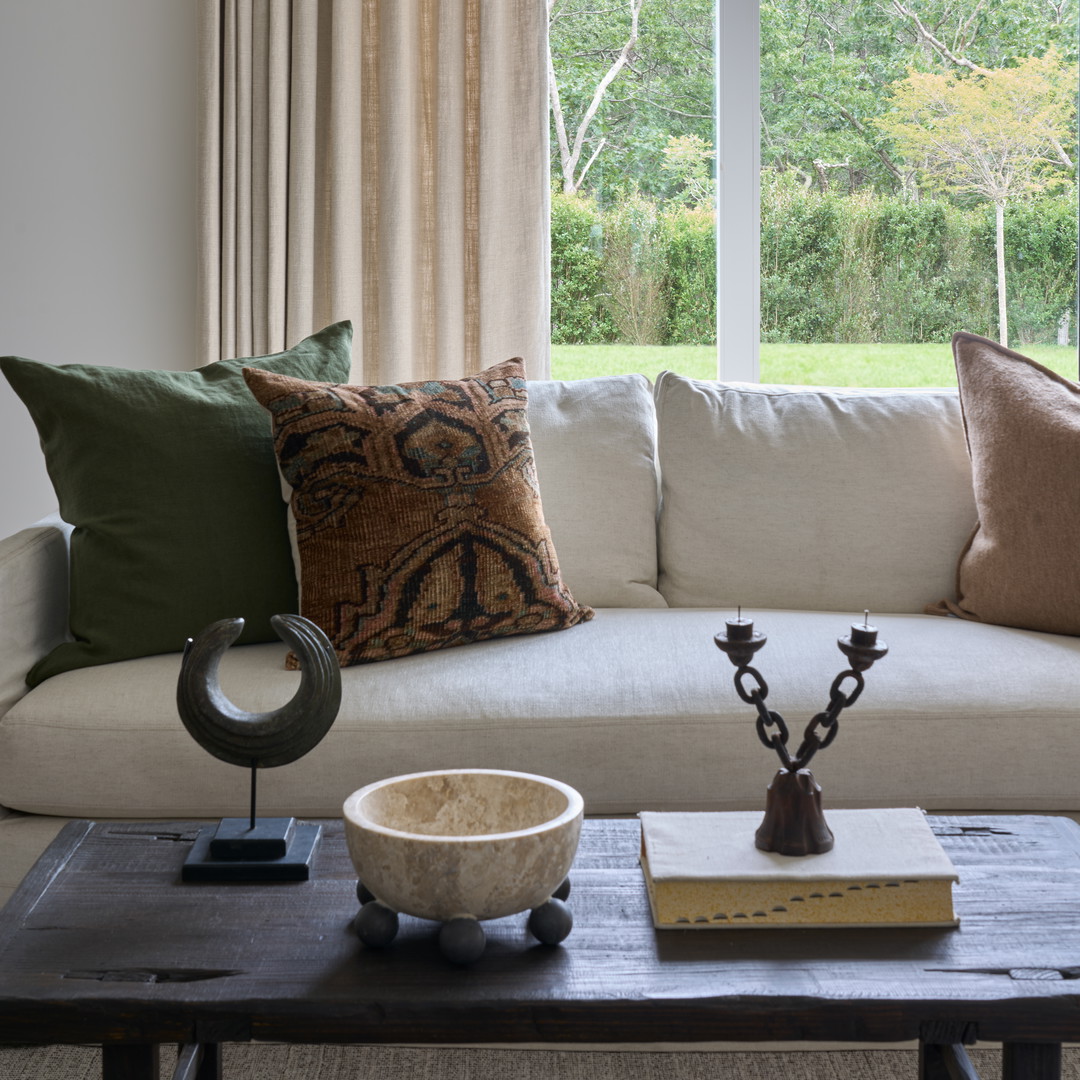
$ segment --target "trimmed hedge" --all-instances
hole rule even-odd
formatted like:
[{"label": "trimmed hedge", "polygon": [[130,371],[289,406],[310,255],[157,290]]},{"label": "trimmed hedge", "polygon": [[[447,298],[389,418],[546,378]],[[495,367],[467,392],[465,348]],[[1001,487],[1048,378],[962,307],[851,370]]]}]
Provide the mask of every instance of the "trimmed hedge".
[{"label": "trimmed hedge", "polygon": [[665,343],[711,345],[716,343],[717,325],[717,270],[715,254],[716,240],[715,214],[709,208],[679,207],[668,211],[663,217],[663,238],[666,257],[665,292],[668,301],[665,328]]},{"label": "trimmed hedge", "polygon": [[[780,342],[943,342],[958,328],[996,337],[996,275],[993,210],[984,204],[963,208],[938,198],[913,201],[896,196],[848,195],[806,189],[792,177],[763,173],[761,196],[761,340]],[[552,340],[557,343],[713,344],[716,339],[715,215],[709,208],[657,204],[634,192],[604,210],[585,194],[552,196]],[[1006,267],[1013,344],[1055,343],[1063,315],[1075,311],[1077,270],[1077,213],[1074,192],[1011,202],[1006,209]],[[1076,326],[1070,325],[1070,341],[1076,341]]]},{"label": "trimmed hedge", "polygon": [[603,281],[601,255],[603,227],[602,216],[594,201],[587,196],[553,192],[551,202],[551,326],[553,343],[604,343],[616,340],[615,327],[604,305],[605,286]]},{"label": "trimmed hedge", "polygon": [[[1005,212],[1005,239],[1010,336],[1015,344],[1056,343],[1059,324],[1064,312],[1075,314],[1077,275],[1077,205],[1074,197],[1060,197],[1010,203]],[[979,234],[979,251],[987,260],[994,259],[994,225],[992,217],[987,214]],[[1070,343],[1076,343],[1076,325],[1070,325]]]}]

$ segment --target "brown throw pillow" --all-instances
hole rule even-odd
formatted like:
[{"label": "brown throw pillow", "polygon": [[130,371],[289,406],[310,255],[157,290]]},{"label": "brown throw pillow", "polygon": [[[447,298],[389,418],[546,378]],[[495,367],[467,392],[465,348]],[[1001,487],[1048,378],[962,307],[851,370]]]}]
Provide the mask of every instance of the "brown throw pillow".
[{"label": "brown throw pillow", "polygon": [[957,332],[952,341],[969,452],[971,457],[978,524],[959,558],[956,602],[944,601],[926,610],[931,613],[948,613],[977,621],[1073,635],[1080,634],[1080,459],[1080,386],[1022,355],[976,335]]},{"label": "brown throw pillow", "polygon": [[592,609],[577,604],[562,581],[540,499],[526,414],[527,388],[522,361],[515,358],[468,379],[370,387],[314,383],[249,368],[243,373],[253,394],[271,414],[279,468],[292,493],[302,613],[322,627],[333,642],[342,666],[385,659],[497,637],[566,628],[593,617]]}]

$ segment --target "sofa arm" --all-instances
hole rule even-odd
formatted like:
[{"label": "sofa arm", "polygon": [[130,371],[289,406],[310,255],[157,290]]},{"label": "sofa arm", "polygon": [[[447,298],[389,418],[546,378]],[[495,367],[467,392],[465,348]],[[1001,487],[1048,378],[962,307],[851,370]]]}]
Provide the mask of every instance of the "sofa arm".
[{"label": "sofa arm", "polygon": [[56,515],[45,519],[0,541],[0,717],[27,692],[25,677],[30,668],[54,647],[66,639],[68,631],[68,538],[72,528]]}]

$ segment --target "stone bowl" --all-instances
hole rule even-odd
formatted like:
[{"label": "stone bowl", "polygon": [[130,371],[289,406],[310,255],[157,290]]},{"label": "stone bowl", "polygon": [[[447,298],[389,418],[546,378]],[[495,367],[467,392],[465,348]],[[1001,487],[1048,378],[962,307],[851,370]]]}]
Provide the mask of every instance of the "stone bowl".
[{"label": "stone bowl", "polygon": [[482,768],[425,772],[388,778],[360,789],[345,801],[343,812],[348,851],[363,887],[383,906],[395,912],[438,921],[495,919],[545,905],[565,880],[578,848],[584,801],[576,790],[560,781],[524,773]]}]

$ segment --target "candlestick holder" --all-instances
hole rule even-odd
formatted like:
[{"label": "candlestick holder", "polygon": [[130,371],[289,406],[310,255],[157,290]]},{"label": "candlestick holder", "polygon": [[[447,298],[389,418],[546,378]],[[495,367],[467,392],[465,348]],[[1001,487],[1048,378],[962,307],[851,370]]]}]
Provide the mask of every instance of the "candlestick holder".
[{"label": "candlestick holder", "polygon": [[[830,688],[828,706],[808,723],[798,750],[793,756],[787,748],[789,732],[783,717],[765,706],[769,688],[760,673],[749,663],[767,642],[766,634],[755,631],[752,620],[742,618],[740,609],[738,618],[726,622],[726,633],[714,635],[715,645],[725,653],[736,668],[734,684],[740,698],[757,709],[756,731],[762,743],[776,751],[782,765],[767,790],[765,816],[755,835],[755,846],[761,850],[799,856],[827,852],[834,846],[834,837],[826,822],[821,804],[821,789],[807,766],[816,753],[830,745],[837,736],[839,712],[855,703],[864,688],[863,673],[888,652],[888,646],[877,639],[877,629],[869,625],[866,611],[863,624],[853,624],[849,635],[838,639],[838,646],[851,666],[837,675]],[[843,685],[848,678],[855,682],[849,693]],[[748,688],[745,681],[749,678],[756,684]]]}]

